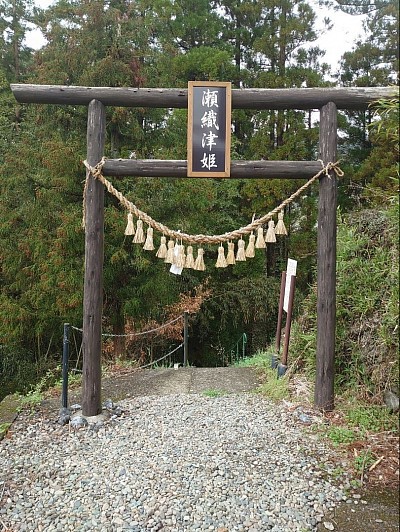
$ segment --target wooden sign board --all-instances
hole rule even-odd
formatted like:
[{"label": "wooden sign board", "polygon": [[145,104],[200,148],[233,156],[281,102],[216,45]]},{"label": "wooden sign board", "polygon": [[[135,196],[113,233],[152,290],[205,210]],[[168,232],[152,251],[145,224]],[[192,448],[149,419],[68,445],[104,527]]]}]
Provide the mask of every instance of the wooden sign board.
[{"label": "wooden sign board", "polygon": [[231,114],[231,82],[188,82],[188,164],[187,177],[230,177]]}]

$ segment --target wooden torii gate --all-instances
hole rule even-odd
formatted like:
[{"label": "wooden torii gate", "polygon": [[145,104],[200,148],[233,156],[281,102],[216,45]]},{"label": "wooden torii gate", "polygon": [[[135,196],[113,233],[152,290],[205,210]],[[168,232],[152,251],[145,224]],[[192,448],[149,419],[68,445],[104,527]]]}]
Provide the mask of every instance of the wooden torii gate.
[{"label": "wooden torii gate", "polygon": [[[104,186],[89,173],[85,198],[85,268],[83,314],[83,387],[82,408],[84,416],[94,416],[101,412],[101,330],[103,298],[104,225]],[[317,330],[316,376],[314,401],[317,408],[329,411],[334,408],[334,367],[336,312],[336,233],[337,181],[335,172],[330,170],[329,175],[321,175],[319,189],[317,260]],[[104,154],[106,128],[105,106],[184,108],[188,105],[188,89],[126,88],[91,87],[14,84],[11,88],[17,101],[21,103],[76,105],[88,105],[87,136],[87,161],[92,168],[101,160]],[[319,157],[324,163],[335,162],[337,157],[337,109],[363,110],[376,100],[393,97],[393,88],[360,88],[232,89],[232,108],[263,110],[275,110],[290,109],[305,110],[320,109]],[[231,178],[296,179],[310,178],[321,170],[321,163],[316,161],[231,161]],[[106,160],[102,170],[105,176],[187,177],[187,161],[136,160]]]}]

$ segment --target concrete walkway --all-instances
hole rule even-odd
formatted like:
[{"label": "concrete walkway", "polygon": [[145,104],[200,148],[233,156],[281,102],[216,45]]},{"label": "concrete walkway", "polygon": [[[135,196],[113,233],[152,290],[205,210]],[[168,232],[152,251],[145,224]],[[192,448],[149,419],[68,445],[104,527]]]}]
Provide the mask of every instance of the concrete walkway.
[{"label": "concrete walkway", "polygon": [[[107,377],[102,380],[102,400],[110,398],[115,402],[129,397],[154,395],[159,396],[174,394],[185,394],[209,392],[234,393],[249,392],[254,390],[261,384],[256,371],[252,368],[223,367],[213,368],[181,367],[177,369],[170,368],[166,369],[149,369],[133,371],[128,374]],[[56,411],[61,407],[61,398],[51,398],[44,401],[42,406],[45,410]],[[81,402],[81,388],[70,392],[68,399],[69,405]]]}]

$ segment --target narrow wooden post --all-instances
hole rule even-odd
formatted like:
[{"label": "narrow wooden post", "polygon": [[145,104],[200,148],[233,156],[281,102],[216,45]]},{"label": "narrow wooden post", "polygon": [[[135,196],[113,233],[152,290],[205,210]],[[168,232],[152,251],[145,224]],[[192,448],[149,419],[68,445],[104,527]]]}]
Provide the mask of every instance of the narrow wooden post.
[{"label": "narrow wooden post", "polygon": [[188,336],[189,338],[188,329],[188,319],[189,313],[185,311],[184,314],[184,356],[183,365],[185,368],[188,364]]},{"label": "narrow wooden post", "polygon": [[62,407],[67,409],[68,405],[68,377],[69,355],[69,324],[64,322],[63,337],[63,344],[62,367]]},{"label": "narrow wooden post", "polygon": [[[334,372],[336,313],[336,220],[337,198],[337,181],[335,172],[330,171],[328,175],[321,176],[319,192],[318,229],[318,247],[317,258],[318,262],[317,283],[317,346],[316,361],[315,406],[320,409],[330,412],[334,407]],[[337,109],[335,104],[331,102],[322,107],[320,113],[320,157],[324,163],[335,162],[337,157]]]},{"label": "narrow wooden post", "polygon": [[278,317],[276,335],[276,346],[277,356],[279,357],[281,341],[282,318],[283,316],[283,305],[285,292],[286,276],[286,271],[283,271],[281,275],[281,280],[280,295],[278,313]]},{"label": "narrow wooden post", "polygon": [[284,344],[281,362],[283,366],[287,366],[288,360],[288,354],[290,337],[291,327],[292,315],[294,300],[295,286],[296,280],[296,276],[291,275],[290,284],[290,288],[287,314],[285,328],[285,333]]},{"label": "narrow wooden post", "polygon": [[[83,379],[82,412],[84,416],[91,416],[98,415],[101,411],[101,329],[103,298],[104,212],[104,186],[94,178],[91,173],[87,171],[87,181],[85,191],[85,264],[83,315]],[[94,167],[101,159],[104,153],[105,135],[105,108],[103,104],[95,99],[89,103],[88,110],[87,135],[87,162]]]}]

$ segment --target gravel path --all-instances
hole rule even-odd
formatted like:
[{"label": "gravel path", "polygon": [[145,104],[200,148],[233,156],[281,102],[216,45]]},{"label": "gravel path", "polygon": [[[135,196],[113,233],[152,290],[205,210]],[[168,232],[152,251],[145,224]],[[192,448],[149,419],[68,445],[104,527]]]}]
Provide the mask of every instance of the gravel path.
[{"label": "gravel path", "polygon": [[17,420],[9,437],[0,442],[0,529],[15,531],[98,531],[102,532],[137,531],[215,531],[222,532],[271,530],[277,532],[315,530],[318,522],[345,497],[341,489],[324,480],[323,470],[329,467],[329,451],[303,428],[283,405],[277,405],[252,394],[233,394],[208,398],[204,394],[136,397],[119,403],[125,413],[101,426],[91,425],[87,428],[73,430],[68,426],[62,427],[52,420],[30,416]]}]

